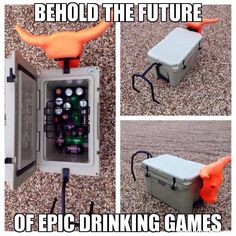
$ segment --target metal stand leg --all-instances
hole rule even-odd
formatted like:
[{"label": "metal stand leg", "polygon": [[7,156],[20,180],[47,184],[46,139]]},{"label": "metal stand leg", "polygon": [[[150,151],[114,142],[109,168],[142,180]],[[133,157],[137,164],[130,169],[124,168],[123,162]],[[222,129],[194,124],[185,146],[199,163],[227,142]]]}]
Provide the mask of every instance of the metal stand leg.
[{"label": "metal stand leg", "polygon": [[[63,168],[62,173],[62,183],[61,200],[61,212],[64,216],[66,213],[66,203],[65,199],[66,195],[66,184],[68,183],[69,179],[69,169],[67,168]],[[58,200],[59,199],[55,198],[54,199],[52,206],[50,210],[50,214],[53,214],[55,207],[56,203]],[[89,211],[88,213],[89,215],[93,214],[94,202],[92,201],[90,205]],[[75,226],[78,227],[79,225],[79,223],[74,222]]]},{"label": "metal stand leg", "polygon": [[68,183],[69,179],[69,169],[67,168],[63,168],[62,172],[63,176],[62,185],[61,200],[61,210],[63,215],[65,215],[65,210],[66,206],[64,205],[66,205],[65,200],[66,184]]},{"label": "metal stand leg", "polygon": [[59,200],[56,198],[55,197],[50,211],[50,214],[53,214],[55,208],[56,202]]},{"label": "metal stand leg", "polygon": [[155,67],[158,78],[159,78],[166,81],[167,82],[169,82],[169,79],[165,77],[160,73],[159,69],[161,65],[160,63],[154,63],[148,67],[142,74],[133,74],[132,79],[132,87],[136,92],[140,93],[140,92],[135,86],[135,80],[136,78],[140,78],[147,82],[149,84],[151,91],[152,100],[158,104],[160,103],[155,99],[153,84],[146,76],[147,73],[154,67]]},{"label": "metal stand leg", "polygon": [[[131,171],[134,181],[136,181],[136,177],[135,176],[133,167],[134,157],[139,154],[145,154],[148,156],[146,158],[148,159],[153,157],[152,154],[146,151],[138,151],[132,155],[131,160]],[[148,168],[147,170],[147,172],[146,177],[148,173]]]}]

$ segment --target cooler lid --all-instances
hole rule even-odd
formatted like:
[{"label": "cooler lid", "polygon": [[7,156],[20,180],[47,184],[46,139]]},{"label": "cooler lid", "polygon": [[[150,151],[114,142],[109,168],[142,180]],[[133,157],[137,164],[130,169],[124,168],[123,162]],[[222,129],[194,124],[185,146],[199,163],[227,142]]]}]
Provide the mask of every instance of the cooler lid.
[{"label": "cooler lid", "polygon": [[162,40],[151,49],[149,50],[148,55],[148,56],[154,60],[171,67],[177,67],[174,69],[178,69],[183,63],[185,59],[200,42],[203,36],[199,33],[191,31],[188,30],[183,28],[177,27],[171,32]]},{"label": "cooler lid", "polygon": [[[6,164],[11,164],[15,166],[12,178],[16,178],[22,175],[36,164],[36,122],[37,102],[36,98],[37,96],[36,92],[37,86],[36,82],[37,74],[33,67],[17,52],[14,52],[7,57],[5,66],[6,80],[6,100],[5,104],[6,108],[5,110],[6,114],[6,126],[5,131],[6,137],[6,141],[5,145],[6,149],[6,154],[5,156],[7,160]],[[18,181],[10,180],[11,184]]]},{"label": "cooler lid", "polygon": [[141,165],[146,168],[147,165],[149,169],[149,170],[155,173],[155,174],[164,176],[171,179],[174,177],[176,178],[177,182],[182,183],[186,182],[190,182],[199,176],[200,170],[204,165],[200,163],[195,162],[183,159],[172,155],[165,154],[159,156],[144,160]]}]

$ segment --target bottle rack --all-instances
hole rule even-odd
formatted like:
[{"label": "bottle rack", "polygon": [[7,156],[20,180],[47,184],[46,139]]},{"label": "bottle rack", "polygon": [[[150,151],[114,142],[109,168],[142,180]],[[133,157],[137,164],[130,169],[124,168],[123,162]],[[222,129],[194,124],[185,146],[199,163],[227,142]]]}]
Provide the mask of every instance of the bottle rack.
[{"label": "bottle rack", "polygon": [[54,119],[54,114],[55,104],[53,100],[49,100],[47,103],[45,108],[44,109],[44,114],[46,118],[45,121],[44,130],[46,133],[46,137],[50,139],[54,139],[56,135],[56,125],[53,119]]},{"label": "bottle rack", "polygon": [[[68,151],[74,153],[76,148],[81,148],[81,153],[77,153],[79,154],[83,153],[88,148],[84,146],[88,141],[88,135],[90,131],[89,118],[90,108],[87,103],[87,107],[80,107],[77,111],[77,108],[72,109],[66,114],[68,115],[67,120],[59,116],[59,120],[55,121],[56,116],[55,113],[55,109],[59,106],[55,104],[55,99],[47,101],[44,111],[45,118],[44,131],[48,139],[55,139],[56,148],[59,153],[63,152],[67,153]],[[78,118],[72,118],[74,112]],[[83,98],[87,100],[87,96]],[[70,151],[67,149],[70,148]],[[79,102],[82,100],[78,100]]]}]

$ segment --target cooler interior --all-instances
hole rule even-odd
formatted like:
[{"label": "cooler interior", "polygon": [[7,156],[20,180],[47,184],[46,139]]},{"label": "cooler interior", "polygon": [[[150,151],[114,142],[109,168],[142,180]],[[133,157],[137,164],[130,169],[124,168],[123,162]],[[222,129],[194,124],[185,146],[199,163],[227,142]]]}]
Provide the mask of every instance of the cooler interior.
[{"label": "cooler interior", "polygon": [[[44,159],[48,161],[55,161],[83,163],[89,162],[89,152],[88,148],[89,138],[89,130],[87,135],[84,135],[85,139],[83,146],[85,150],[82,154],[68,154],[63,151],[61,152],[57,151],[56,143],[55,130],[56,126],[52,119],[54,117],[53,110],[50,110],[45,117],[45,123],[48,128],[44,129],[45,147],[45,152]],[[45,103],[44,107],[46,108],[48,102],[53,109],[58,105],[53,104],[53,102],[57,96],[55,94],[55,90],[58,88],[66,89],[67,88],[71,88],[74,92],[77,87],[84,87],[86,96],[84,97],[88,102],[88,108],[89,106],[88,96],[89,90],[89,80],[84,79],[82,80],[61,80],[59,81],[49,81],[45,82]],[[88,127],[89,125],[89,114],[88,116]]]}]

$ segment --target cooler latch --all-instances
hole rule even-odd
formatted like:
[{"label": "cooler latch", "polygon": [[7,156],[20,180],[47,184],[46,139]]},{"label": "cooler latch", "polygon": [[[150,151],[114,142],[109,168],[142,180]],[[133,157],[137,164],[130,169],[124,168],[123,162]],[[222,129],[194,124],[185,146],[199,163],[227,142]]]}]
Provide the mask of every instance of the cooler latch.
[{"label": "cooler latch", "polygon": [[199,42],[199,45],[198,50],[201,50],[201,42]]},{"label": "cooler latch", "polygon": [[13,159],[14,158],[6,157],[5,160],[5,164],[12,164],[13,162],[12,158]]},{"label": "cooler latch", "polygon": [[7,82],[14,82],[16,76],[13,74],[13,68],[10,68],[9,71],[9,76],[7,76]]},{"label": "cooler latch", "polygon": [[146,167],[146,171],[147,171],[145,175],[145,177],[149,177],[149,169],[147,165]]},{"label": "cooler latch", "polygon": [[171,187],[171,189],[175,191],[176,189],[176,179],[177,178],[173,177],[173,183]]}]

